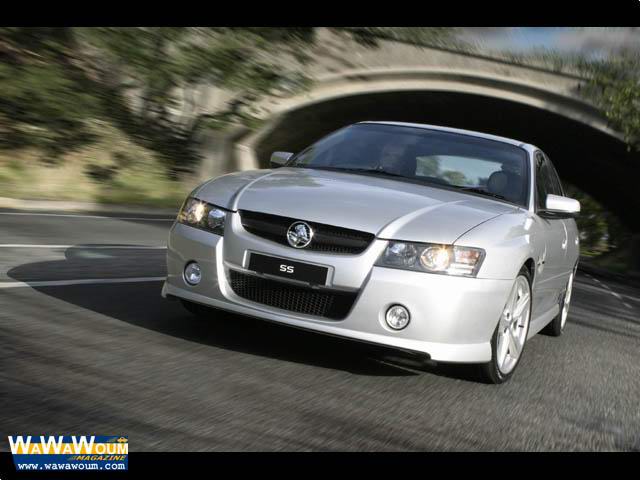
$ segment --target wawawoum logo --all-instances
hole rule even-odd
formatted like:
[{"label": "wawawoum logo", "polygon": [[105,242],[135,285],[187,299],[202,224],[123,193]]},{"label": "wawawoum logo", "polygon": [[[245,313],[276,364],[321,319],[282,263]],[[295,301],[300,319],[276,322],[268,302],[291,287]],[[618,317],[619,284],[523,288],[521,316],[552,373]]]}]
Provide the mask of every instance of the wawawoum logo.
[{"label": "wawawoum logo", "polygon": [[11,450],[16,470],[128,470],[128,438],[123,436],[79,436],[21,435],[8,437]]}]

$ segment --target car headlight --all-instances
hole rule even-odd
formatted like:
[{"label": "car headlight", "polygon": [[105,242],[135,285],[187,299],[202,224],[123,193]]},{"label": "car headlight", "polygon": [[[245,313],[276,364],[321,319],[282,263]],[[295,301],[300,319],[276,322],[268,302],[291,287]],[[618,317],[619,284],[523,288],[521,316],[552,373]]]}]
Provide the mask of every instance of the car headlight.
[{"label": "car headlight", "polygon": [[184,203],[178,215],[177,220],[180,223],[212,232],[220,235],[224,235],[224,225],[228,211],[216,206],[192,197],[189,197]]},{"label": "car headlight", "polygon": [[377,266],[461,276],[475,277],[481,265],[485,255],[484,250],[477,248],[448,245],[391,241],[376,263]]}]

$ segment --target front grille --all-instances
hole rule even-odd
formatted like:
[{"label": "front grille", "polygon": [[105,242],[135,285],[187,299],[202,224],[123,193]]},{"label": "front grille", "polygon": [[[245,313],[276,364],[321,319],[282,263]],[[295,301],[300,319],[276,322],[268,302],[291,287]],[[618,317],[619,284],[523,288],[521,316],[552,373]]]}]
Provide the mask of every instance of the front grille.
[{"label": "front grille", "polygon": [[[314,231],[313,241],[304,249],[315,251],[345,254],[358,254],[364,251],[374,239],[374,234],[365,232],[312,222],[306,222]],[[299,219],[251,211],[241,210],[240,214],[243,227],[250,233],[284,245],[289,246],[287,239],[287,231],[290,225]]]},{"label": "front grille", "polygon": [[250,301],[293,312],[322,317],[334,320],[342,320],[347,316],[355,300],[357,293],[337,291],[325,291],[299,286],[246,274],[233,270],[229,270],[229,279],[230,285],[235,294]]}]

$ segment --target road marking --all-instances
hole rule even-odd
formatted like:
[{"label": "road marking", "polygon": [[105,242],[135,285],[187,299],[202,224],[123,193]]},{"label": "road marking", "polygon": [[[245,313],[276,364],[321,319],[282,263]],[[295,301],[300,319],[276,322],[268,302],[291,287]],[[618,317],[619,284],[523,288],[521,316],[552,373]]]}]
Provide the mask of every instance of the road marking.
[{"label": "road marking", "polygon": [[640,297],[637,297],[625,294],[619,294],[612,292],[610,288],[608,289],[604,285],[602,286],[590,285],[582,283],[576,281],[574,285],[577,288],[585,290],[590,290],[607,293],[615,294],[625,299],[634,300],[632,301],[640,302]]},{"label": "road marking", "polygon": [[109,216],[89,215],[67,214],[44,213],[8,212],[0,212],[0,215],[29,216],[43,216],[66,217],[84,218],[101,219],[129,220],[146,221],[152,221],[173,222],[176,218],[165,218],[143,217],[121,217]]},{"label": "road marking", "polygon": [[38,248],[61,249],[75,248],[78,249],[140,249],[147,249],[151,250],[155,249],[159,249],[163,250],[167,248],[166,246],[146,246],[142,245],[138,246],[134,245],[90,245],[86,246],[80,245],[66,245],[44,244],[0,244],[0,248]]},{"label": "road marking", "polygon": [[629,309],[633,309],[633,306],[623,300],[627,299],[635,301],[640,302],[640,298],[628,295],[622,295],[616,292],[610,287],[606,284],[600,281],[594,277],[588,275],[591,279],[598,283],[598,286],[583,284],[576,282],[576,287],[584,289],[589,289],[601,291],[607,293],[611,295],[620,301],[625,307]]},{"label": "road marking", "polygon": [[98,279],[82,279],[68,280],[46,281],[11,282],[0,282],[0,289],[8,289],[15,288],[61,286],[97,284],[136,283],[162,281],[166,279],[166,277],[132,277],[128,278]]}]

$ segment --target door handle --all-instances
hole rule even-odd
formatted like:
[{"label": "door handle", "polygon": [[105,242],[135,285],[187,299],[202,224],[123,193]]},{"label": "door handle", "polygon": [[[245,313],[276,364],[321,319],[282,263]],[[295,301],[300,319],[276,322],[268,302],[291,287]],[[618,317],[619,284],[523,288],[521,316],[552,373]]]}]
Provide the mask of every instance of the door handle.
[{"label": "door handle", "polygon": [[543,253],[539,256],[537,264],[538,264],[538,267],[542,267],[545,263],[546,259],[546,246],[545,249]]}]

